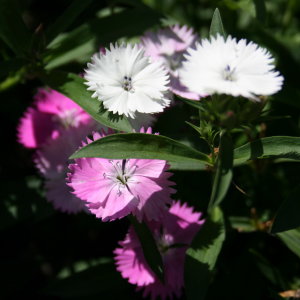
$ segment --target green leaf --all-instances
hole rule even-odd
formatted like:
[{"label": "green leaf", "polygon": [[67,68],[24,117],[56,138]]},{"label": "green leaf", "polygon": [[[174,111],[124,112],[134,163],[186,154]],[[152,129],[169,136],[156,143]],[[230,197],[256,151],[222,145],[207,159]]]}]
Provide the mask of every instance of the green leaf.
[{"label": "green leaf", "polygon": [[250,143],[248,143],[234,150],[234,163],[237,165],[253,159],[270,158],[286,158],[295,160],[300,161],[300,137],[278,136],[274,136],[260,139]]},{"label": "green leaf", "polygon": [[216,172],[214,178],[211,196],[208,209],[210,210],[214,207],[220,204],[223,199],[226,195],[232,179],[233,154],[233,147],[231,137],[226,133],[221,133],[220,138],[219,152],[216,165]]},{"label": "green leaf", "polygon": [[178,98],[183,102],[189,105],[190,106],[191,106],[198,109],[203,109],[203,103],[202,101],[190,100],[179,97],[176,98]]},{"label": "green leaf", "polygon": [[162,283],[164,280],[163,267],[163,263],[161,255],[158,249],[155,241],[153,237],[151,232],[148,227],[144,222],[140,223],[136,220],[136,218],[129,216],[130,221],[133,226],[136,233],[140,241],[143,251],[143,253],[148,264],[152,270],[158,277],[161,281]]},{"label": "green leaf", "polygon": [[263,24],[267,23],[266,22],[266,18],[267,14],[265,1],[263,0],[254,0],[256,15],[257,20]]},{"label": "green leaf", "polygon": [[21,16],[21,12],[18,6],[17,1],[13,0],[0,0],[0,38],[14,51],[17,56],[25,56],[28,52],[31,40],[31,35],[24,23]]},{"label": "green leaf", "polygon": [[84,109],[88,113],[97,121],[106,126],[122,131],[132,131],[132,127],[126,117],[120,117],[116,115],[111,114],[110,112],[101,110],[99,101],[91,97],[92,93],[88,91],[86,85],[84,85],[84,79],[74,74],[57,71],[54,71],[47,74],[42,75],[43,81],[52,88],[60,92],[71,99]]},{"label": "green leaf", "polygon": [[215,36],[218,34],[219,34],[224,37],[226,36],[223,25],[220,13],[218,8],[216,8],[213,15],[210,27],[209,35],[211,36]]},{"label": "green leaf", "polygon": [[170,170],[179,171],[202,171],[206,169],[206,166],[207,164],[199,162],[200,163],[196,163],[191,161],[168,161],[168,162],[170,165]]},{"label": "green leaf", "polygon": [[[142,34],[149,28],[156,25],[160,22],[161,15],[149,8],[141,7],[131,9],[127,9],[118,13],[105,17],[97,18],[93,19],[70,32],[62,37],[59,37],[51,43],[48,47],[49,50],[44,54],[43,61],[47,64],[46,69],[51,69],[76,59],[78,59],[78,53],[82,56],[89,55],[101,46],[105,46],[121,38],[128,37],[126,38],[137,36]],[[130,22],[127,20],[134,20],[134,22]]]},{"label": "green leaf", "polygon": [[212,276],[213,270],[222,247],[223,242],[225,239],[225,231],[223,215],[219,207],[215,207],[194,239],[186,254],[187,254],[185,264],[185,283],[187,299],[192,300],[196,299],[200,300],[204,299]]},{"label": "green leaf", "polygon": [[299,216],[300,208],[300,186],[297,186],[292,192],[289,196],[284,202],[279,209],[274,222],[272,228],[271,232],[274,233],[285,231],[296,228],[296,227],[300,227],[300,220]]},{"label": "green leaf", "polygon": [[295,254],[299,257],[300,257],[300,228],[296,229],[295,229],[279,233],[277,233],[277,235],[288,248]]},{"label": "green leaf", "polygon": [[83,157],[97,157],[115,159],[137,158],[142,159],[158,159],[176,162],[192,162],[195,164],[204,164],[202,163],[210,164],[210,159],[207,155],[167,137],[163,136],[140,133],[131,133],[127,134],[115,134],[104,137],[91,143],[80,149],[71,156],[71,159]]},{"label": "green leaf", "polygon": [[74,0],[71,4],[61,15],[48,29],[46,32],[46,36],[49,42],[53,40],[58,34],[65,31],[76,19],[93,1],[94,0],[84,0],[86,1],[78,0]]}]

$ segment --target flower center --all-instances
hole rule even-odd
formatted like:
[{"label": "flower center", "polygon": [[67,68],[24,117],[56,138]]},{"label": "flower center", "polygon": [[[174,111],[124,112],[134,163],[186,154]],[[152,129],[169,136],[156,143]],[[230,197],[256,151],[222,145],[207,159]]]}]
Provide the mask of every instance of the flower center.
[{"label": "flower center", "polygon": [[132,83],[132,78],[128,76],[124,76],[123,81],[123,82],[122,86],[124,90],[129,92],[134,93],[135,90],[134,89]]},{"label": "flower center", "polygon": [[53,117],[53,120],[63,127],[66,128],[73,127],[77,127],[79,122],[79,119],[77,115],[77,110],[75,107],[74,109],[66,110],[61,112]]},{"label": "flower center", "polygon": [[169,235],[171,234],[161,233],[161,235],[160,236],[156,238],[156,241],[158,249],[161,254],[165,254],[169,249],[170,247],[173,243],[173,236]]},{"label": "flower center", "polygon": [[154,237],[157,247],[159,251],[162,256],[166,254],[169,250],[176,248],[180,248],[188,246],[187,244],[181,243],[176,243],[176,242],[173,235],[166,232],[165,231],[163,228],[159,228],[161,229],[155,231],[154,233]]},{"label": "flower center", "polygon": [[236,81],[235,70],[235,68],[232,68],[228,65],[226,65],[225,69],[223,71],[223,76],[224,80],[229,81]]},{"label": "flower center", "polygon": [[162,55],[164,58],[166,62],[170,69],[170,70],[175,71],[180,67],[181,67],[182,63],[183,56],[182,53],[175,53],[171,55],[167,54],[164,54]]},{"label": "flower center", "polygon": [[112,181],[116,186],[118,190],[118,195],[122,195],[122,189],[126,188],[130,191],[128,184],[129,183],[137,182],[132,178],[137,168],[137,165],[134,165],[130,166],[127,159],[123,159],[121,162],[119,161],[110,160],[109,162],[111,163],[113,167],[112,172],[108,173],[103,173],[103,177]]}]

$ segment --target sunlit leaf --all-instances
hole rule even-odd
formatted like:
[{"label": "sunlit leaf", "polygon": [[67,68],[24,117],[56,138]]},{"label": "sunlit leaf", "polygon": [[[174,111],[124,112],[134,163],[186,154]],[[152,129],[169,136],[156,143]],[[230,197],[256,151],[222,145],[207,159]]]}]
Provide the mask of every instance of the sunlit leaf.
[{"label": "sunlit leaf", "polygon": [[248,143],[234,150],[234,164],[240,164],[252,159],[271,158],[287,158],[296,160],[300,160],[300,137],[278,136],[274,136],[260,139],[250,143]]},{"label": "sunlit leaf", "polygon": [[104,137],[89,144],[79,150],[72,155],[71,158],[90,157],[98,157],[116,159],[136,158],[145,159],[159,159],[174,162],[193,162],[196,164],[204,164],[202,163],[210,164],[210,158],[205,154],[169,138],[164,136],[139,133],[131,133],[127,134],[115,134]]}]

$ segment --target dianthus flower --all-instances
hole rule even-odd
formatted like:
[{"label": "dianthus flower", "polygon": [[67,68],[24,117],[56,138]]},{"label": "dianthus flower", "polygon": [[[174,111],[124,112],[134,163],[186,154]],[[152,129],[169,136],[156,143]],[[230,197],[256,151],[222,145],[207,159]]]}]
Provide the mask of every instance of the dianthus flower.
[{"label": "dianthus flower", "polygon": [[72,127],[77,127],[83,124],[87,124],[91,122],[91,117],[79,106],[70,99],[55,90],[40,88],[34,98],[35,99],[34,106],[27,109],[23,118],[21,118],[18,128],[18,141],[24,146],[28,148],[37,148],[44,144],[48,138],[54,139],[58,137],[63,130]]},{"label": "dianthus flower", "polygon": [[157,222],[156,221],[148,222],[148,226],[152,233],[162,257],[164,276],[164,283],[162,283],[148,265],[143,253],[142,246],[132,226],[129,231],[124,240],[119,243],[120,247],[114,251],[117,269],[121,274],[123,278],[128,279],[129,283],[137,285],[138,289],[143,289],[143,297],[150,295],[152,300],[158,297],[160,299],[173,298],[173,296],[180,297],[184,283],[184,269],[185,253],[192,240],[203,224],[205,220],[200,220],[201,213],[193,212],[193,209],[185,204],[182,205],[178,202],[173,202],[169,210],[165,212],[164,218]]},{"label": "dianthus flower", "polygon": [[[167,162],[162,160],[142,159],[134,159],[112,160],[101,158],[80,158],[75,160],[75,164],[72,164],[68,167],[71,171],[68,178],[69,185],[74,189],[74,194],[85,202],[91,212],[104,221],[111,221],[125,216],[132,213],[140,220],[145,217],[149,220],[160,218],[162,213],[165,209],[165,205],[170,202],[170,194],[175,191],[168,186],[174,184],[167,179],[172,175],[166,171],[168,168]],[[103,137],[107,134],[103,131],[102,132],[93,134],[93,140],[88,139],[88,143]],[[147,129],[147,133],[152,133],[151,129]],[[145,131],[141,130],[142,134]]]},{"label": "dianthus flower", "polygon": [[276,71],[274,71],[273,58],[269,52],[265,49],[252,42],[247,42],[244,38],[238,41],[230,36],[226,38],[218,35],[209,40],[205,39],[196,44],[195,49],[190,48],[187,55],[180,74],[181,81],[192,91],[201,94],[228,94],[236,97],[241,96],[255,101],[259,100],[258,96],[264,96],[271,95],[277,92],[281,89],[283,82],[283,77]]},{"label": "dianthus flower", "polygon": [[170,104],[170,100],[166,98],[168,87],[169,78],[167,72],[159,63],[150,61],[149,57],[144,55],[144,50],[140,48],[136,45],[132,46],[123,44],[119,46],[111,44],[110,49],[106,49],[104,54],[102,51],[93,56],[84,76],[87,81],[88,89],[94,92],[92,96],[103,102],[104,108],[116,114],[128,116],[135,119],[135,112],[146,113],[153,113],[162,112],[164,108]]},{"label": "dianthus flower", "polygon": [[46,199],[53,204],[54,208],[63,212],[73,213],[77,213],[81,211],[85,211],[88,212],[83,201],[77,198],[72,192],[71,188],[67,185],[65,179],[67,175],[69,156],[79,148],[83,139],[95,129],[94,124],[81,124],[78,128],[73,127],[60,133],[60,136],[53,140],[49,140],[37,150],[34,161],[37,168],[45,179]]},{"label": "dianthus flower", "polygon": [[184,55],[189,47],[193,47],[197,38],[192,29],[190,29],[186,26],[175,25],[160,30],[156,33],[152,32],[147,32],[141,39],[141,44],[145,50],[145,54],[150,56],[155,61],[162,62],[169,72],[170,76],[170,88],[172,92],[182,97],[195,100],[199,100],[201,96],[196,93],[191,92],[180,82],[178,73],[182,66],[182,63],[184,59]]}]

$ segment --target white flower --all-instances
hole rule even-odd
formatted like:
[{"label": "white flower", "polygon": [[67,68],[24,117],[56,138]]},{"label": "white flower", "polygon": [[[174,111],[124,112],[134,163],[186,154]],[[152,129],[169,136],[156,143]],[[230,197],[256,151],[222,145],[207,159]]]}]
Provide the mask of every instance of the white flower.
[{"label": "white flower", "polygon": [[201,94],[211,94],[215,93],[222,94],[227,94],[235,96],[241,96],[255,100],[259,100],[258,96],[265,96],[273,94],[277,92],[281,89],[283,82],[283,77],[276,71],[274,71],[273,58],[269,52],[265,49],[260,47],[256,44],[242,39],[238,41],[230,36],[226,39],[219,35],[212,37],[211,40],[203,39],[201,43],[197,43],[195,49],[188,49],[187,61],[183,62],[183,68],[180,75],[182,82],[192,91]]},{"label": "white flower", "polygon": [[137,45],[132,46],[123,44],[114,46],[111,43],[110,50],[106,49],[105,54],[101,53],[95,54],[92,58],[92,63],[89,63],[86,71],[85,78],[87,80],[88,90],[94,91],[92,97],[97,97],[103,104],[105,108],[114,113],[123,114],[135,119],[135,112],[146,113],[151,113],[162,112],[164,108],[170,104],[170,100],[166,98],[168,87],[169,78],[166,71],[158,62],[151,62],[149,57],[144,55],[144,50],[139,48]]}]

